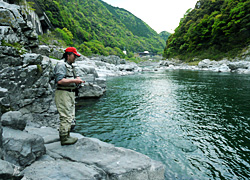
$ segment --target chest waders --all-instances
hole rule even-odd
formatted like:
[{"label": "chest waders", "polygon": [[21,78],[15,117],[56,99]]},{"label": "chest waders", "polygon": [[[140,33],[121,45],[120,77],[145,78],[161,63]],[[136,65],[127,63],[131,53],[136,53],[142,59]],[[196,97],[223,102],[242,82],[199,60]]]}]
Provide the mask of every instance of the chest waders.
[{"label": "chest waders", "polygon": [[[61,143],[61,145],[68,145],[76,143],[78,139],[70,136],[71,123],[75,118],[75,96],[76,84],[74,83],[69,83],[71,84],[63,85],[57,85],[57,89],[55,93],[55,101],[60,118],[59,134]],[[66,67],[66,74],[64,78],[67,79],[75,79],[75,76],[74,67],[68,64],[69,63],[59,64]]]}]

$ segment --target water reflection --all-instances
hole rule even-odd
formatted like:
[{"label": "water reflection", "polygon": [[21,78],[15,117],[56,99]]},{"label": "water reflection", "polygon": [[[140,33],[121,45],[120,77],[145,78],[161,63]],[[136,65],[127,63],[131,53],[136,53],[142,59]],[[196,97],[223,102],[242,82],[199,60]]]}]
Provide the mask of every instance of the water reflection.
[{"label": "water reflection", "polygon": [[86,136],[95,137],[110,143],[127,148],[133,149],[147,155],[156,160],[162,161],[166,166],[166,179],[248,179],[250,173],[249,166],[250,145],[249,141],[250,107],[250,76],[244,75],[225,73],[218,73],[195,71],[179,71],[172,71],[148,73],[132,76],[110,78],[107,82],[107,91],[105,95],[99,99],[89,99],[78,103],[77,108],[77,125],[76,130]]}]

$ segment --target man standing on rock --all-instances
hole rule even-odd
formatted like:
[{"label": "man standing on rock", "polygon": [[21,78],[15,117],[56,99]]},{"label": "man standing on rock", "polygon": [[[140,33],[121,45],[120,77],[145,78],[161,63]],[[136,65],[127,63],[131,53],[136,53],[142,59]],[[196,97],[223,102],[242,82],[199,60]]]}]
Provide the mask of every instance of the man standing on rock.
[{"label": "man standing on rock", "polygon": [[72,47],[67,47],[63,56],[65,62],[58,62],[54,70],[55,77],[55,81],[57,86],[57,88],[55,92],[55,102],[59,113],[60,119],[59,135],[60,137],[61,145],[68,145],[76,143],[78,139],[70,136],[71,123],[75,118],[75,94],[77,87],[78,84],[84,83],[77,74],[73,65],[75,61],[76,57],[77,57],[81,56],[77,52],[76,48]]}]

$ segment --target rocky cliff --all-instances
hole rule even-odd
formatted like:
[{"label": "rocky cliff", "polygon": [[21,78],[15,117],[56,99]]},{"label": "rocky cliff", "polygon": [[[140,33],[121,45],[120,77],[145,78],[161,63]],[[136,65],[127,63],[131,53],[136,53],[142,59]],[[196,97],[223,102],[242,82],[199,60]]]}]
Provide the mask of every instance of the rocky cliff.
[{"label": "rocky cliff", "polygon": [[[96,139],[84,137],[79,134],[73,134],[81,139],[74,145],[64,147],[60,146],[57,128],[59,122],[58,115],[53,99],[55,87],[54,89],[53,69],[58,60],[49,58],[52,56],[60,59],[62,55],[63,49],[51,46],[39,46],[36,32],[24,11],[20,6],[10,4],[0,1],[0,8],[0,115],[1,119],[0,124],[0,179],[93,179],[139,179],[143,180],[148,179],[164,179],[164,175],[165,167],[159,162],[154,161],[146,156],[131,150],[115,147],[113,145],[102,142]],[[77,60],[78,71],[82,79],[87,81],[80,90],[80,94],[78,98],[95,97],[101,97],[105,91],[105,81],[107,76],[117,76],[130,74],[142,70],[135,64],[127,63],[116,56],[104,57],[96,57],[88,58],[83,56]]]}]

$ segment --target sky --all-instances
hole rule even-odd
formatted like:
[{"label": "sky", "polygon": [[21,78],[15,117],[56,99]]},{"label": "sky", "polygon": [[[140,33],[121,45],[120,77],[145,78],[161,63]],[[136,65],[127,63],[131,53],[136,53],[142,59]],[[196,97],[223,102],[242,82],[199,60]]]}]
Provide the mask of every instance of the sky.
[{"label": "sky", "polygon": [[134,15],[142,20],[158,33],[165,31],[172,33],[174,32],[175,28],[177,28],[181,19],[189,8],[194,8],[196,3],[199,0],[102,0],[105,2],[115,7],[117,7],[125,9],[130,12]]}]

